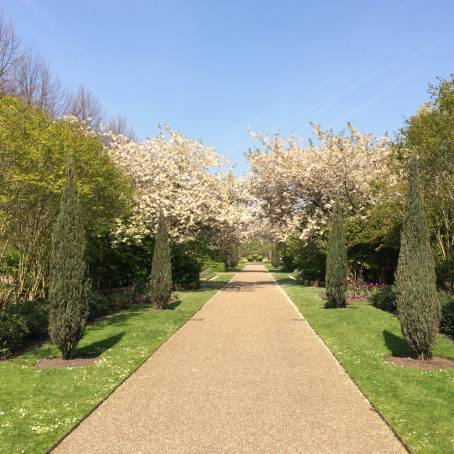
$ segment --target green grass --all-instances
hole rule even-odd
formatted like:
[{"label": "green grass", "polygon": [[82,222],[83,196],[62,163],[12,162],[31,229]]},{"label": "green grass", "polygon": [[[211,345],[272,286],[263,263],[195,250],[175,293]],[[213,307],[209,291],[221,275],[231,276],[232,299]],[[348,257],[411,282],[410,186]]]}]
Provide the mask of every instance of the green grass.
[{"label": "green grass", "polygon": [[202,288],[196,291],[178,292],[181,302],[172,310],[158,311],[146,306],[136,306],[129,310],[106,317],[89,326],[79,348],[79,356],[91,356],[102,355],[99,363],[87,367],[67,369],[36,369],[35,365],[39,359],[59,356],[54,345],[48,344],[10,360],[0,362],[0,453],[41,453],[47,450],[97,404],[101,401],[141,364],[186,321],[206,303],[234,274],[228,273],[220,273],[217,279],[203,284]]},{"label": "green grass", "polygon": [[201,281],[205,281],[210,279],[214,277],[218,274],[219,274],[218,272],[208,271],[204,271],[200,273],[200,279]]},{"label": "green grass", "polygon": [[[374,308],[366,303],[353,303],[346,309],[324,309],[324,303],[320,297],[322,289],[305,287],[289,279],[286,272],[273,272],[274,276],[289,296],[295,303],[306,319],[331,350],[355,382],[385,419],[412,451],[420,453],[448,453],[454,451],[454,369],[424,371],[385,363],[384,358],[392,354],[409,356],[410,350],[401,334],[398,320],[392,315]],[[433,355],[454,358],[454,342],[446,337],[439,335]]]}]

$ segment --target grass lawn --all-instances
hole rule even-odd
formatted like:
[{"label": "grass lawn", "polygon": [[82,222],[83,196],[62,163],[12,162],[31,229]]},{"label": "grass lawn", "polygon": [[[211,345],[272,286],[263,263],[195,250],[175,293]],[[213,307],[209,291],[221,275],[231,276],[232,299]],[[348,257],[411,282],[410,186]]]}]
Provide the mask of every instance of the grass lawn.
[{"label": "grass lawn", "polygon": [[[400,332],[400,327],[396,317],[372,307],[366,303],[353,303],[346,309],[324,309],[324,303],[320,297],[321,289],[305,287],[288,278],[288,273],[273,272],[274,276],[289,296],[295,303],[306,319],[331,350],[355,382],[385,419],[412,451],[423,453],[454,453],[454,369],[425,371],[389,364],[384,361],[385,357],[392,354],[409,356],[410,351]],[[439,336],[434,352],[436,356],[454,358],[454,342],[443,336]]]},{"label": "grass lawn", "polygon": [[79,348],[79,356],[92,356],[101,355],[101,360],[97,364],[86,367],[67,369],[36,369],[34,366],[39,359],[58,356],[57,349],[50,343],[16,358],[0,362],[0,453],[41,453],[47,450],[97,404],[102,400],[139,366],[186,321],[206,303],[233,275],[232,273],[219,273],[217,279],[203,284],[201,290],[178,292],[182,302],[172,310],[158,311],[142,305],[129,310],[106,317],[89,326]]}]

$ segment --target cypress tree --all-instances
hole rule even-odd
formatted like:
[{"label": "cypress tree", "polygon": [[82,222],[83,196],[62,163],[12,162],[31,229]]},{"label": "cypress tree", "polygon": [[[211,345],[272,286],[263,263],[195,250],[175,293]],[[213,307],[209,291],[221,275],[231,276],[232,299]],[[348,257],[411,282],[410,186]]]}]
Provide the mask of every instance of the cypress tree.
[{"label": "cypress tree", "polygon": [[274,243],[271,247],[271,259],[270,257],[271,264],[274,268],[278,268],[280,264],[280,258],[277,249],[277,245],[275,244]]},{"label": "cypress tree", "polygon": [[85,251],[86,245],[84,227],[82,223],[79,198],[74,178],[73,164],[72,157],[68,156],[66,171],[66,180],[60,203],[60,209],[54,227],[52,242],[51,269],[51,279],[49,293],[50,308],[49,313],[49,334],[52,341],[58,346],[64,359],[69,359],[74,356],[79,340],[83,337],[88,311],[88,306],[86,297],[85,258]]},{"label": "cypress tree", "polygon": [[224,264],[227,270],[230,270],[235,268],[238,264],[240,259],[239,254],[239,247],[237,242],[232,240],[227,243],[227,244],[224,248]]},{"label": "cypress tree", "polygon": [[160,309],[165,309],[169,302],[171,296],[172,284],[171,254],[166,220],[161,209],[159,216],[158,227],[155,239],[155,243],[152,262],[152,268],[151,272],[149,294],[151,303]]},{"label": "cypress tree", "polygon": [[348,271],[348,267],[346,245],[344,234],[343,217],[342,210],[338,199],[336,203],[331,226],[329,237],[326,267],[326,290],[328,299],[325,307],[334,307],[341,308],[346,306],[347,277]]},{"label": "cypress tree", "polygon": [[438,329],[441,316],[441,310],[436,288],[436,278],[434,260],[430,244],[429,233],[425,217],[419,179],[417,157],[413,152],[410,162],[406,210],[401,231],[401,241],[396,278],[396,300],[397,312],[403,335],[419,359],[429,359]]}]

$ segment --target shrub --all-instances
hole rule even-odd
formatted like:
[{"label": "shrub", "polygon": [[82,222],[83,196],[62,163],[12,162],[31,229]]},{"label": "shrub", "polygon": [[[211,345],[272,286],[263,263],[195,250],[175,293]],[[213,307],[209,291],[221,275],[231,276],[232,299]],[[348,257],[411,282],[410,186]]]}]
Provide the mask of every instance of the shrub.
[{"label": "shrub", "polygon": [[259,255],[256,256],[256,260],[260,262],[263,261],[263,256],[259,254]]},{"label": "shrub", "polygon": [[18,351],[23,345],[29,333],[25,317],[21,314],[13,310],[9,310],[9,308],[0,310],[0,357],[5,358]]},{"label": "shrub", "polygon": [[442,294],[441,301],[442,299],[442,314],[440,327],[440,331],[445,334],[452,336],[454,336],[454,295]]},{"label": "shrub", "polygon": [[224,262],[215,260],[209,257],[205,257],[202,262],[202,268],[204,271],[221,272],[225,272],[226,270]]},{"label": "shrub", "polygon": [[392,286],[387,286],[375,290],[369,298],[369,302],[372,306],[387,312],[394,313],[396,312],[396,297],[395,292]]},{"label": "shrub", "polygon": [[336,307],[340,308],[346,306],[347,278],[348,268],[345,237],[344,236],[343,217],[339,201],[337,199],[329,236],[326,270],[326,290],[328,299],[326,307]]},{"label": "shrub", "polygon": [[12,304],[0,310],[0,357],[8,357],[17,352],[31,339],[42,338],[46,335],[48,324],[48,305],[40,302],[27,301],[22,303]]},{"label": "shrub", "polygon": [[441,310],[439,298],[437,294],[436,285],[435,267],[423,205],[420,187],[416,154],[412,154],[410,165],[406,210],[403,222],[401,236],[401,244],[396,275],[396,298],[397,312],[403,335],[419,359],[427,359],[431,357],[433,345],[440,324]]},{"label": "shrub", "polygon": [[79,196],[74,178],[72,157],[68,156],[65,187],[62,195],[59,213],[55,224],[52,241],[51,280],[49,295],[50,306],[49,317],[49,334],[51,339],[58,347],[64,359],[70,359],[75,355],[78,343],[83,335],[88,314],[88,307],[86,299],[87,285],[85,273],[85,233],[81,218]]},{"label": "shrub", "polygon": [[186,249],[184,245],[177,244],[172,247],[172,279],[176,289],[194,289],[200,287],[200,279],[201,265],[199,259],[191,251]]},{"label": "shrub", "polygon": [[172,274],[171,253],[169,245],[169,241],[166,221],[163,213],[161,210],[159,217],[158,228],[156,236],[155,245],[153,256],[149,290],[150,302],[160,309],[166,308],[170,300],[172,288]]},{"label": "shrub", "polygon": [[282,265],[282,269],[287,272],[292,272],[295,270],[295,266],[294,257],[290,254],[285,254],[281,257]]}]

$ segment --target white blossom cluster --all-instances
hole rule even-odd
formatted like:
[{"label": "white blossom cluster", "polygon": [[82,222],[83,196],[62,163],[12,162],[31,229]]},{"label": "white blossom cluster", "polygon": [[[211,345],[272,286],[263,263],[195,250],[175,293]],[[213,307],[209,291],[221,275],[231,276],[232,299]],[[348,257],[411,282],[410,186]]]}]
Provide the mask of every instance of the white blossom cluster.
[{"label": "white blossom cluster", "polygon": [[248,195],[244,182],[233,175],[231,165],[213,149],[196,140],[190,139],[168,127],[162,127],[157,137],[140,142],[135,142],[123,136],[105,132],[103,137],[108,146],[109,153],[118,166],[123,169],[133,182],[137,190],[131,217],[126,220],[118,220],[114,233],[120,241],[139,240],[155,230],[159,211],[162,209],[168,220],[170,234],[178,241],[193,238],[201,232],[209,231],[237,238],[241,236],[245,226],[249,224],[249,210],[246,202]]},{"label": "white blossom cluster", "polygon": [[388,188],[394,184],[389,171],[390,141],[386,136],[377,138],[369,134],[362,134],[349,124],[347,130],[335,135],[332,131],[323,131],[318,126],[312,125],[315,140],[309,140],[305,146],[302,140],[292,137],[284,140],[278,132],[271,139],[266,134],[250,133],[260,144],[258,148],[250,152],[248,156],[251,169],[249,180],[251,192],[257,199],[262,217],[268,225],[268,231],[275,241],[285,240],[289,235],[297,232],[303,240],[316,233],[323,233],[336,198],[341,200],[348,216],[364,216],[370,206],[376,202],[379,195],[377,186],[386,181]]}]

